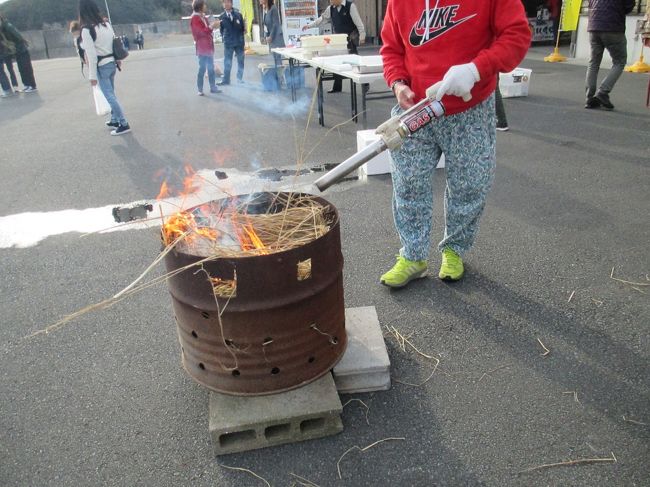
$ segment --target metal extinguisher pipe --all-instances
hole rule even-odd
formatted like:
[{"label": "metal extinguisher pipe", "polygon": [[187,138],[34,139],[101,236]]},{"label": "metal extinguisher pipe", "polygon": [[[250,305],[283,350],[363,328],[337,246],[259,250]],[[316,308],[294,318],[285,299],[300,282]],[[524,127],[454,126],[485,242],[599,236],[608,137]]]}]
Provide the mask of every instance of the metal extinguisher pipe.
[{"label": "metal extinguisher pipe", "polygon": [[381,134],[381,138],[359,151],[315,181],[316,187],[322,192],[374,157],[387,149],[395,150],[400,147],[403,140],[437,118],[441,117],[446,113],[443,104],[436,100],[425,98],[402,113],[392,118],[378,127],[377,132]]}]

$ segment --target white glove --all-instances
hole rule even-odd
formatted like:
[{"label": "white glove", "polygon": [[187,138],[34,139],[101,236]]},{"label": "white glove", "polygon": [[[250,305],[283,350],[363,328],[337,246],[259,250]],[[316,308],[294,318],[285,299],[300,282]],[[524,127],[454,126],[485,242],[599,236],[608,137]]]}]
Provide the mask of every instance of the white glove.
[{"label": "white glove", "polygon": [[398,131],[401,122],[398,116],[394,116],[382,124],[376,129],[375,133],[380,135],[389,150],[393,151],[399,148],[402,143],[402,139]]},{"label": "white glove", "polygon": [[442,80],[429,87],[426,91],[426,96],[431,99],[441,100],[444,95],[452,95],[460,97],[466,102],[472,99],[471,90],[475,83],[480,80],[480,75],[474,63],[466,63],[468,64],[456,65],[451,67],[444,76]]}]

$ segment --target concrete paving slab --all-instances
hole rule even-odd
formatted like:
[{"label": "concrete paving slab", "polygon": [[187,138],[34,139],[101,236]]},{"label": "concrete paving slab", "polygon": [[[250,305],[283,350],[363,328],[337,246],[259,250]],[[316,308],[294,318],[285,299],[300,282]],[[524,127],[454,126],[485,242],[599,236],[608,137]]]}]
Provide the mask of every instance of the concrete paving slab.
[{"label": "concrete paving slab", "polygon": [[342,406],[338,396],[332,375],[328,373],[321,378],[301,388],[278,394],[252,397],[231,396],[215,392],[210,392],[209,405],[209,428],[214,454],[219,455],[244,451],[323,437],[336,434],[343,430],[341,418]]},{"label": "concrete paving slab", "polygon": [[346,308],[346,330],[348,337],[348,346],[342,358],[333,370],[334,378],[338,391],[342,393],[368,392],[389,389],[391,384],[390,379],[390,362],[375,307]]}]

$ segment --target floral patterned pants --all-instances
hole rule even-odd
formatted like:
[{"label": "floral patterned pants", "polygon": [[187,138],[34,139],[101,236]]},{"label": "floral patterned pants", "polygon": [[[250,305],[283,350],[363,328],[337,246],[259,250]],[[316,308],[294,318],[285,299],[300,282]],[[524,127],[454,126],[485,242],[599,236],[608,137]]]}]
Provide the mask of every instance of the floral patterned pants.
[{"label": "floral patterned pants", "polygon": [[[444,239],[438,245],[439,251],[448,246],[461,256],[470,249],[477,233],[480,219],[494,175],[496,134],[494,94],[483,102],[464,112],[436,119],[405,140],[400,149],[392,152],[393,212],[396,227],[402,244],[401,255],[410,260],[426,260],[429,254],[433,206],[433,174],[441,154],[445,153],[446,185],[444,197],[445,219]],[[393,115],[400,114],[401,110],[397,105],[392,111]]]}]

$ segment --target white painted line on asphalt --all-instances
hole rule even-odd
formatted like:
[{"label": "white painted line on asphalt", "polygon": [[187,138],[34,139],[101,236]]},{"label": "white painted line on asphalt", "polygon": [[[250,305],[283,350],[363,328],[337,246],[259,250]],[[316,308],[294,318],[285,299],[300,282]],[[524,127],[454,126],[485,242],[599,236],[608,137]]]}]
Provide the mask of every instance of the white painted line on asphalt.
[{"label": "white painted line on asphalt", "polygon": [[150,215],[150,220],[118,224],[113,220],[112,209],[117,206],[125,207],[144,202],[138,201],[85,209],[70,209],[47,212],[28,212],[0,217],[0,248],[27,248],[36,245],[47,237],[73,232],[84,233],[100,232],[104,233],[153,227],[160,224],[160,207],[165,216],[172,215],[182,209],[190,208],[220,198],[263,191],[289,191],[314,192],[311,183],[317,176],[312,174],[296,177],[287,177],[278,182],[263,180],[251,173],[246,173],[233,169],[219,169],[228,175],[228,179],[218,180],[213,170],[198,170],[198,190],[187,197],[173,197],[158,201],[148,201],[154,206],[154,210]]}]

